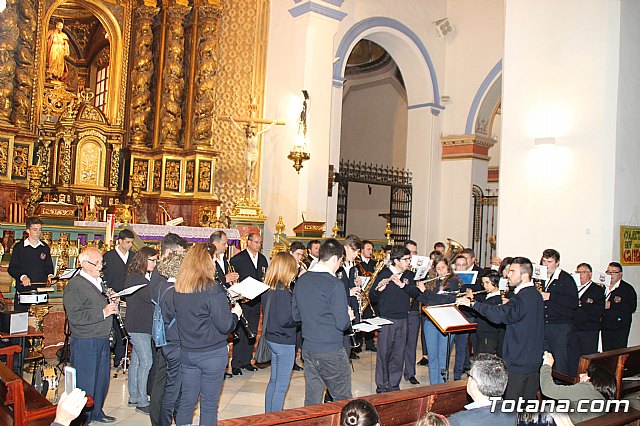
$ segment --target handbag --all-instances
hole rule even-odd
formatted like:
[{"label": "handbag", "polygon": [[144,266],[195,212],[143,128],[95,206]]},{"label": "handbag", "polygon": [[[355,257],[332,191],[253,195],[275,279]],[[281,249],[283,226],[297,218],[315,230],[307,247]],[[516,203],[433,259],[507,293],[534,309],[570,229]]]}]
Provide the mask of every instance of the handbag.
[{"label": "handbag", "polygon": [[267,363],[271,361],[271,351],[267,343],[266,336],[266,327],[268,322],[268,318],[269,308],[272,300],[275,295],[275,291],[268,300],[265,307],[263,319],[262,330],[260,338],[258,342],[254,356],[256,363],[261,364]]}]

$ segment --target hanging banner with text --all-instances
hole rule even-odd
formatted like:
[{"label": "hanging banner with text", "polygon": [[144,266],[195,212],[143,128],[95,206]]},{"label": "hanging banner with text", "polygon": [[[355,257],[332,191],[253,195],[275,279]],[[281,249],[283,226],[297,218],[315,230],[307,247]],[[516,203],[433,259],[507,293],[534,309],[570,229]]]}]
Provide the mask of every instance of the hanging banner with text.
[{"label": "hanging banner with text", "polygon": [[640,265],[640,227],[636,226],[628,226],[620,225],[620,263],[623,265]]}]

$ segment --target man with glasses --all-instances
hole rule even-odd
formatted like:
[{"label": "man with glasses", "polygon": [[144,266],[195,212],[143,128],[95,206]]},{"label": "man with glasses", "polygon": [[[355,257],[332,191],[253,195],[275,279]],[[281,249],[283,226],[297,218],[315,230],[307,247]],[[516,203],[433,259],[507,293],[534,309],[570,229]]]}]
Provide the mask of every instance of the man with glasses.
[{"label": "man with glasses", "polygon": [[[268,265],[266,257],[260,253],[263,239],[258,233],[250,233],[247,237],[247,248],[231,258],[230,263],[239,275],[238,281],[241,281],[250,276],[259,281],[263,281]],[[239,330],[239,341],[234,343],[232,361],[231,363],[233,375],[242,375],[242,368],[248,371],[257,371],[257,367],[253,366],[251,362],[253,354],[254,341],[249,341],[243,328]],[[252,300],[242,304],[243,313],[248,323],[250,329],[257,333],[258,324],[260,319],[261,301],[261,297],[259,296]]]},{"label": "man with glasses", "polygon": [[605,288],[605,311],[602,323],[602,346],[604,351],[612,350],[627,347],[629,333],[631,328],[632,316],[636,309],[637,305],[637,295],[633,287],[622,279],[623,273],[623,269],[620,263],[616,262],[610,262],[607,268],[606,273],[611,276],[611,282],[608,288]]},{"label": "man with glasses", "polygon": [[102,268],[102,254],[97,248],[87,248],[79,255],[78,261],[82,271],[68,282],[63,295],[63,303],[68,318],[71,334],[70,344],[71,354],[71,362],[76,369],[77,387],[83,390],[94,399],[93,408],[89,410],[87,421],[91,422],[108,423],[115,423],[115,418],[104,414],[102,410],[109,387],[110,373],[110,360],[109,335],[112,324],[112,316],[118,312],[117,300],[109,304],[100,275]]},{"label": "man with glasses", "polygon": [[388,320],[393,323],[382,326],[378,333],[378,347],[376,359],[376,393],[381,393],[399,390],[399,384],[403,374],[403,366],[407,332],[407,322],[410,298],[417,298],[421,293],[412,279],[402,277],[404,272],[410,268],[411,251],[403,246],[393,246],[390,253],[390,265],[381,270],[370,290],[370,301],[378,301],[378,312],[380,317]]},{"label": "man with glasses", "polygon": [[16,284],[16,295],[14,299],[14,310],[17,312],[28,312],[29,305],[20,304],[18,294],[22,292],[26,292],[44,286],[49,283],[54,276],[54,269],[49,246],[40,240],[42,225],[42,221],[36,217],[29,217],[26,222],[26,232],[28,236],[14,246],[11,257],[8,272],[15,280]]},{"label": "man with glasses", "polygon": [[578,309],[576,310],[573,322],[573,329],[569,336],[568,345],[569,367],[568,374],[572,377],[577,374],[578,363],[581,356],[596,353],[598,349],[598,341],[600,329],[600,319],[604,312],[604,289],[599,285],[592,282],[592,267],[586,263],[580,263],[576,269],[576,274],[578,274],[580,283],[577,288],[579,301]]}]

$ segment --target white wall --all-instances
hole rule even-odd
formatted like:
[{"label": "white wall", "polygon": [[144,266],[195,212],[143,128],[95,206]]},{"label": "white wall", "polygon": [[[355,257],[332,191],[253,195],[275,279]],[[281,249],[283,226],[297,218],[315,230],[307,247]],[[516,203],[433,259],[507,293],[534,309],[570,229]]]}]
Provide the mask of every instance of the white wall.
[{"label": "white wall", "polygon": [[[640,81],[637,76],[640,68],[640,52],[637,48],[640,44],[640,28],[637,23],[640,22],[640,2],[633,0],[623,0],[621,4],[620,47],[618,102],[617,140],[615,158],[615,190],[612,249],[612,259],[618,261],[620,256],[619,225],[640,225],[640,172],[638,166],[638,159],[640,159],[640,144],[637,136],[639,131],[638,118],[640,114]],[[636,292],[640,293],[640,267],[624,266],[623,279],[634,285]],[[640,312],[635,313],[629,345],[636,345],[640,343]]]},{"label": "white wall", "polygon": [[[561,252],[561,266],[570,271],[580,262],[586,261],[601,271],[612,257],[614,182],[618,80],[618,59],[620,3],[615,1],[585,0],[506,0],[506,16],[502,118],[503,123],[500,168],[500,190],[498,236],[498,256],[524,255],[537,262],[543,249],[553,247]],[[534,146],[534,137],[555,136],[557,143],[552,146]]]}]

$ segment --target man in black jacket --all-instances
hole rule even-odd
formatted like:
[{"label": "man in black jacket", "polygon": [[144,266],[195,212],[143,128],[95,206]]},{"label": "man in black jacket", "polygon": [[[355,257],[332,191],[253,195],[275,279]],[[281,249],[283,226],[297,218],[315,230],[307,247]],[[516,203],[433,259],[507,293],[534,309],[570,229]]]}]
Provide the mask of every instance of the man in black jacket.
[{"label": "man in black jacket", "polygon": [[601,317],[604,313],[604,289],[599,285],[592,281],[592,267],[586,263],[580,263],[576,269],[576,274],[579,274],[580,283],[577,290],[579,301],[579,305],[573,320],[573,329],[569,336],[568,345],[569,367],[569,376],[574,377],[577,373],[579,358],[583,355],[595,354],[598,350],[598,341],[601,325]]},{"label": "man in black jacket", "polygon": [[[341,266],[336,272],[336,277],[342,281],[344,286],[347,297],[349,307],[354,311],[355,317],[355,322],[360,322],[359,305],[357,296],[360,292],[360,285],[356,282],[359,273],[355,261],[362,246],[360,238],[355,235],[347,235],[343,243],[345,251],[344,260]],[[345,351],[350,355],[350,359],[360,359],[356,352],[361,352],[361,348],[351,348],[350,337],[346,334],[344,340]]]},{"label": "man in black jacket", "polygon": [[[418,338],[421,328],[421,316],[420,303],[414,296],[410,300],[409,310],[407,318],[407,328],[406,341],[403,360],[403,374],[405,379],[415,386],[421,383],[415,378],[416,368],[416,351]],[[411,240],[406,240],[403,246],[410,251],[411,258],[418,253],[417,243]],[[402,273],[401,279],[408,279],[411,284],[414,284],[415,272],[409,268]]]},{"label": "man in black jacket", "polygon": [[569,371],[568,344],[569,335],[572,329],[572,323],[578,304],[578,296],[576,284],[571,275],[560,268],[560,253],[554,249],[545,249],[542,255],[542,264],[547,267],[547,279],[542,293],[545,309],[545,337],[544,350],[553,354],[555,359],[555,369],[566,375]]},{"label": "man in black jacket", "polygon": [[608,288],[605,289],[605,311],[602,326],[602,340],[603,350],[605,351],[627,347],[629,333],[631,328],[632,316],[637,307],[637,295],[633,287],[622,279],[623,271],[621,264],[617,262],[611,262],[607,268],[606,273],[611,276],[611,282]]},{"label": "man in black jacket", "polygon": [[220,278],[224,277],[224,284],[228,287],[233,283],[238,280],[239,276],[237,272],[229,272],[230,266],[226,253],[228,246],[228,238],[224,231],[219,230],[211,234],[209,240],[216,248],[215,263],[218,276]]},{"label": "man in black jacket", "polygon": [[[230,263],[239,275],[239,282],[250,276],[259,281],[263,281],[268,265],[266,257],[260,253],[262,246],[262,237],[256,233],[250,233],[247,238],[247,248],[231,258]],[[242,368],[249,371],[257,371],[257,368],[250,363],[253,357],[253,351],[254,341],[249,341],[243,329],[239,331],[239,341],[234,343],[232,361],[231,363],[233,375],[242,375]],[[260,316],[261,302],[260,295],[254,299],[242,304],[242,309],[245,317],[251,330],[257,331]]]},{"label": "man in black jacket", "polygon": [[391,265],[384,268],[379,274],[369,293],[370,299],[378,302],[379,317],[391,320],[392,324],[382,326],[378,334],[378,348],[376,360],[376,392],[381,393],[399,390],[399,385],[403,372],[404,355],[407,336],[407,320],[410,301],[410,297],[417,298],[421,293],[411,278],[403,277],[404,272],[409,269],[411,257],[410,250],[403,246],[394,246],[391,251],[390,256]]},{"label": "man in black jacket", "polygon": [[515,287],[514,295],[507,303],[498,306],[472,301],[466,297],[456,300],[458,305],[469,306],[492,322],[497,324],[501,323],[506,324],[506,329],[503,347],[503,358],[508,367],[509,379],[504,399],[510,399],[517,400],[519,396],[530,400],[537,399],[536,392],[539,387],[539,370],[542,362],[544,333],[544,304],[542,299],[531,280],[533,267],[529,259],[522,257],[515,257],[510,267],[508,277],[510,286]]},{"label": "man in black jacket", "polygon": [[292,309],[294,321],[301,322],[303,335],[302,354],[305,364],[305,406],[321,403],[325,385],[335,400],[351,399],[351,374],[348,357],[343,344],[344,333],[351,325],[351,321],[355,318],[352,311],[347,305],[347,299],[343,284],[334,276],[340,264],[344,249],[337,240],[331,238],[324,241],[320,247],[318,263],[297,280],[292,296]]},{"label": "man in black jacket", "polygon": [[[126,271],[134,256],[131,250],[135,236],[131,230],[124,229],[119,232],[116,248],[112,249],[105,253],[103,258],[104,264],[103,272],[106,285],[117,292],[122,291],[124,287]],[[125,353],[124,341],[119,328],[114,317],[113,326],[115,340],[114,355],[114,367],[120,366],[123,357]]]},{"label": "man in black jacket", "polygon": [[9,265],[8,272],[15,280],[16,284],[16,295],[14,298],[14,310],[17,312],[28,312],[29,305],[20,304],[18,294],[22,292],[26,292],[47,285],[54,276],[54,269],[50,249],[47,244],[40,240],[42,225],[42,221],[36,217],[29,217],[26,222],[26,230],[28,237],[19,242],[14,245]]}]

